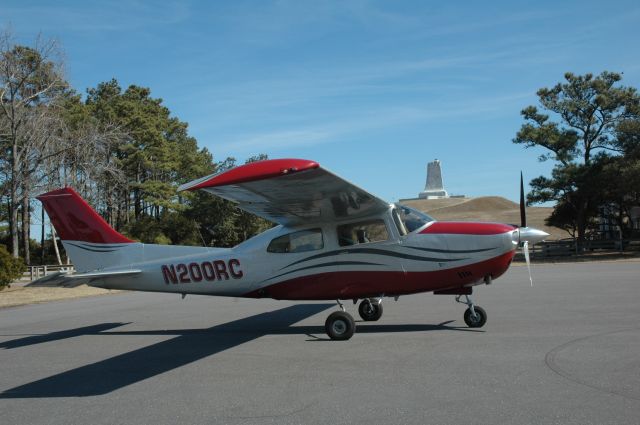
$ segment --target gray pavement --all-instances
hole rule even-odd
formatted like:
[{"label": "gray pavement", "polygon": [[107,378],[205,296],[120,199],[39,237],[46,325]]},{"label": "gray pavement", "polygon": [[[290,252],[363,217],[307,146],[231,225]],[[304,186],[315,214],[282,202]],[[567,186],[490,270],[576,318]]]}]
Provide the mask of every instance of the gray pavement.
[{"label": "gray pavement", "polygon": [[[297,303],[268,300],[248,300],[193,296],[181,301],[179,295],[128,293],[0,310],[0,422],[8,424],[196,424],[213,423],[244,424],[340,424],[344,423],[391,424],[636,424],[640,423],[640,283],[638,262],[534,265],[534,288],[529,287],[526,267],[513,267],[505,276],[475,291],[476,302],[488,311],[488,324],[480,330],[469,330],[461,319],[465,306],[454,303],[452,296],[418,295],[403,297],[397,302],[386,298],[384,317],[377,323],[359,323],[356,335],[347,342],[329,341],[324,333],[324,318],[336,308],[330,303]],[[356,308],[349,303],[347,308],[357,317]]]}]

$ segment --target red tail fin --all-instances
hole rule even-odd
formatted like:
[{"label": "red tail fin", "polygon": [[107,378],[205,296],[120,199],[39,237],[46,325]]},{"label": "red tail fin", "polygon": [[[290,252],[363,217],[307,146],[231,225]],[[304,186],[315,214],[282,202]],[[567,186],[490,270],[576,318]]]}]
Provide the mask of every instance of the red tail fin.
[{"label": "red tail fin", "polygon": [[98,243],[130,243],[134,242],[116,231],[99,215],[71,188],[62,188],[37,196],[38,200],[42,202],[57,232],[62,240],[68,240]]}]

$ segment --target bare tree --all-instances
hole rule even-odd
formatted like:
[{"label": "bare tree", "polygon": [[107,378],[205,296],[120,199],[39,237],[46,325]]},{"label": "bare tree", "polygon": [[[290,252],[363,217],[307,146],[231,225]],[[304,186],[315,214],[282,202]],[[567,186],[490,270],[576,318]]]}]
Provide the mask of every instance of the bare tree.
[{"label": "bare tree", "polygon": [[[40,170],[36,174],[41,185],[41,190],[51,190],[65,186],[72,186],[77,190],[93,205],[103,209],[108,215],[114,191],[118,191],[126,182],[124,174],[114,162],[113,150],[115,145],[122,142],[124,135],[116,125],[99,125],[96,120],[89,116],[85,116],[81,119],[68,120],[62,119],[54,127],[60,130],[55,140],[51,140],[45,147],[47,153],[43,156],[44,160],[40,165]],[[61,260],[54,230],[51,225],[52,242],[59,264]]]},{"label": "bare tree", "polygon": [[0,36],[0,141],[4,155],[0,159],[0,167],[4,181],[0,182],[8,199],[9,225],[13,257],[19,256],[19,213],[22,209],[22,231],[24,261],[29,262],[29,199],[31,189],[36,182],[38,167],[44,160],[59,153],[51,148],[53,139],[57,133],[54,126],[59,122],[56,116],[55,103],[67,87],[63,74],[61,53],[55,41],[37,38],[33,47],[17,45],[9,31],[4,31]]}]

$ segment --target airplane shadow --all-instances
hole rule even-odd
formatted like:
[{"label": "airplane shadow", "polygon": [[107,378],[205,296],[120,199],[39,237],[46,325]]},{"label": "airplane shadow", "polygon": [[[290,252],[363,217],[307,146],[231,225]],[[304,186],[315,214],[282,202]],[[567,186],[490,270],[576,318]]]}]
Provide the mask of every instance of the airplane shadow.
[{"label": "airplane shadow", "polygon": [[10,349],[39,344],[52,341],[56,341],[80,336],[96,334],[104,331],[129,324],[120,322],[118,323],[106,323],[67,330],[38,335],[32,335],[22,338],[1,342],[0,343],[0,348]]},{"label": "airplane shadow", "polygon": [[[313,334],[324,334],[324,326],[290,326],[304,319],[334,306],[334,304],[302,304],[264,313],[203,329],[156,330],[140,331],[117,331],[109,330],[129,323],[106,323],[46,334],[30,336],[0,343],[0,348],[11,349],[86,335],[176,335],[174,338],[132,351],[3,391],[0,395],[0,399],[24,398],[77,397],[102,395],[240,345],[266,335],[283,334],[297,334],[310,336],[307,341],[332,341]],[[358,325],[357,333],[416,332],[445,330],[474,331],[469,329],[446,326],[450,321],[435,325],[392,325],[376,324]]]},{"label": "airplane shadow", "polygon": [[273,332],[273,328],[284,328],[333,306],[333,304],[302,304],[288,307],[274,311],[260,314],[215,326],[207,329],[198,329],[181,331],[121,332],[104,332],[103,329],[109,329],[119,325],[111,323],[86,327],[44,335],[32,336],[2,343],[4,348],[8,349],[89,334],[129,335],[134,334],[156,335],[177,334],[174,338],[29,383],[3,391],[0,395],[0,399],[20,398],[79,397],[101,395],[152,377],[237,346]]},{"label": "airplane shadow", "polygon": [[[467,327],[447,326],[455,321],[451,320],[434,325],[432,324],[402,324],[398,325],[384,324],[373,324],[370,322],[358,321],[356,324],[356,334],[371,333],[391,333],[414,332],[451,331],[456,331],[476,333],[484,333],[484,330],[476,329],[472,329]],[[324,327],[316,326],[296,326],[272,332],[276,334],[292,334],[303,333],[310,337],[307,341],[333,341],[326,336]],[[315,334],[320,334],[324,337],[320,337]]]}]

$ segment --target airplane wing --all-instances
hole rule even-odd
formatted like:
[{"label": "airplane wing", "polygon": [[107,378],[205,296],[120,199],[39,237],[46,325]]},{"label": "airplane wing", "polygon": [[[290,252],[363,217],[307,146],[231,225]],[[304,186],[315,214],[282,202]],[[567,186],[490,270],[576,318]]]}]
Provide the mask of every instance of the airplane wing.
[{"label": "airplane wing", "polygon": [[388,203],[328,171],[314,161],[297,159],[275,159],[254,162],[237,167],[225,172],[210,175],[179,186],[178,191],[201,189],[225,199],[235,202],[242,209],[279,224],[288,225],[363,216],[389,209]]}]

